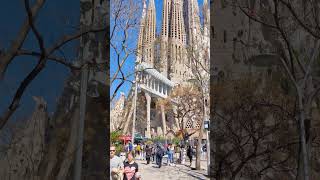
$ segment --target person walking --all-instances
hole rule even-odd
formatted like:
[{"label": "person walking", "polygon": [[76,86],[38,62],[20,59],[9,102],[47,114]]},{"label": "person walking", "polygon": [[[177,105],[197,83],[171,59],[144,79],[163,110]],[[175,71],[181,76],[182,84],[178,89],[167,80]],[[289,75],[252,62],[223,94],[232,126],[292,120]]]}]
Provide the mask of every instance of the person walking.
[{"label": "person walking", "polygon": [[150,162],[150,159],[152,155],[152,148],[148,145],[147,144],[145,149],[147,164],[151,163]]},{"label": "person walking", "polygon": [[181,155],[180,154],[181,150],[180,145],[176,145],[175,148],[176,164],[177,163],[181,163],[181,157],[180,159]]},{"label": "person walking", "polygon": [[173,153],[172,144],[170,144],[172,143],[168,144],[167,151],[168,157],[167,164],[170,166],[174,165],[173,164]]},{"label": "person walking", "polygon": [[129,141],[128,145],[128,149],[127,153],[134,151],[133,150],[133,146],[131,142]]},{"label": "person walking", "polygon": [[156,161],[155,160],[155,152],[156,150],[155,145],[153,145],[151,146],[151,150],[152,162]]},{"label": "person walking", "polygon": [[143,142],[141,145],[141,150],[140,155],[141,153],[141,159],[144,160],[145,160],[145,146]]},{"label": "person walking", "polygon": [[141,177],[139,173],[138,172],[138,165],[134,160],[133,154],[132,153],[128,153],[127,158],[127,162],[124,163],[124,176],[123,180],[140,180]]},{"label": "person walking", "polygon": [[140,143],[138,143],[135,149],[136,153],[136,155],[137,159],[141,159],[140,152],[141,154],[141,147]]},{"label": "person walking", "polygon": [[184,145],[181,146],[180,156],[181,160],[181,164],[185,164],[185,162],[187,154],[186,150]]},{"label": "person walking", "polygon": [[206,144],[204,144],[201,149],[202,157],[204,160],[206,157]]},{"label": "person walking", "polygon": [[187,155],[190,161],[190,168],[192,164],[193,153],[193,149],[191,145],[189,145],[187,151]]},{"label": "person walking", "polygon": [[123,178],[123,170],[124,166],[123,162],[121,158],[115,155],[116,151],[116,147],[113,145],[111,145],[110,148],[110,179],[113,180],[122,180]]},{"label": "person walking", "polygon": [[162,146],[158,144],[157,146],[156,153],[156,163],[159,167],[160,169],[162,164],[162,159],[164,155],[164,151],[162,147],[160,147]]}]

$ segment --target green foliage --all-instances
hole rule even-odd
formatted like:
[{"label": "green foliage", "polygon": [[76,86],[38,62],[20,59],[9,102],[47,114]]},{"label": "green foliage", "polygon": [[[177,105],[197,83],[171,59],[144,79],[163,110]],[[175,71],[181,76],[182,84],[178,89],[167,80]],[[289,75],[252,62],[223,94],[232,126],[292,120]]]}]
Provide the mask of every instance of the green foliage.
[{"label": "green foliage", "polygon": [[113,131],[112,133],[111,131],[110,138],[110,143],[113,144],[114,144],[119,141],[120,140],[118,140],[121,134],[121,132],[119,131]]},{"label": "green foliage", "polygon": [[164,142],[165,140],[165,138],[161,136],[156,136],[152,138],[152,141],[155,142]]},{"label": "green foliage", "polygon": [[116,146],[116,152],[119,153],[124,151],[124,145],[119,143],[117,143]]},{"label": "green foliage", "polygon": [[172,140],[172,143],[176,145],[180,145],[179,144],[181,140],[180,138],[176,137],[175,136]]},{"label": "green foliage", "polygon": [[119,140],[119,138],[122,134],[121,131],[113,131],[115,132],[111,132],[110,137],[110,143],[114,145],[115,145],[116,149],[116,152],[117,154],[123,151],[124,151],[124,145],[123,145],[121,140]]}]

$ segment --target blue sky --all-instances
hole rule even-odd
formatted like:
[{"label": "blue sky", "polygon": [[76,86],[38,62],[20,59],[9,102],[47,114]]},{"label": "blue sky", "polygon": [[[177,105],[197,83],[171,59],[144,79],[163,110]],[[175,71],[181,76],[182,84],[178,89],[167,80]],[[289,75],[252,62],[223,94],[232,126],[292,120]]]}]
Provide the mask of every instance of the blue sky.
[{"label": "blue sky", "polygon": [[[80,7],[79,0],[55,0],[53,1],[46,1],[39,14],[36,23],[39,31],[43,36],[46,47],[50,46],[53,42],[59,38],[64,34],[71,34],[76,31],[73,27],[77,27],[79,23],[79,9]],[[55,110],[56,103],[63,89],[64,81],[70,71],[65,67],[59,64],[55,63],[49,61],[45,68],[34,81],[30,84],[22,98],[21,104],[17,111],[14,115],[13,119],[20,119],[29,117],[34,108],[34,102],[31,96],[42,96],[47,101],[49,113]],[[9,105],[19,85],[25,76],[30,72],[37,62],[36,58],[25,56],[20,56],[11,63],[6,73],[5,79],[0,81],[0,113],[2,113]],[[25,18],[26,14],[23,1],[19,0],[13,0],[11,1],[4,1],[1,6],[0,15],[0,49],[8,48],[11,42],[17,34],[21,25]],[[73,59],[77,56],[76,49],[78,41],[73,41],[73,42],[62,48],[67,59]],[[38,46],[33,35],[30,31],[23,47],[23,48],[28,49],[38,50]]]},{"label": "blue sky", "polygon": [[[162,4],[163,0],[153,0],[155,1],[156,9],[156,17],[157,29],[157,33],[159,33],[161,28]],[[134,57],[133,55],[128,58],[123,70],[127,74],[131,73],[134,71],[135,55]],[[110,48],[110,55],[111,59],[110,64],[110,74],[112,78],[113,73],[117,67],[116,61],[112,61],[113,57],[114,59],[115,57],[114,49]],[[120,95],[120,91],[124,92],[127,96],[132,85],[130,82],[127,82],[122,85],[117,94],[116,98],[117,100]],[[138,33],[137,31],[130,33],[131,36],[130,39],[131,40],[130,45],[135,47],[137,43]],[[110,90],[110,95],[112,95],[115,90],[116,87],[120,81],[116,81],[118,82],[113,83]],[[198,0],[199,10],[202,11],[202,8],[203,0]],[[133,80],[135,76],[131,76],[130,80]],[[110,22],[111,24],[110,28],[112,28],[112,22]],[[147,0],[147,4],[148,6],[148,2]],[[140,0],[138,1],[141,2]]]}]

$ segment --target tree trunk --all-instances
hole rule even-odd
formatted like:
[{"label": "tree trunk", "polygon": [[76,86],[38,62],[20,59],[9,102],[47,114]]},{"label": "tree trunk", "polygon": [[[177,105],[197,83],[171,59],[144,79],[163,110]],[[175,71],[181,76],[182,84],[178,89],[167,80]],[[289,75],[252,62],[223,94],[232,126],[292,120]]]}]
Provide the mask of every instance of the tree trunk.
[{"label": "tree trunk", "polygon": [[202,124],[200,128],[199,135],[197,144],[196,155],[196,169],[199,170],[201,169],[201,163],[200,165],[201,161],[201,143],[203,135],[203,128]]},{"label": "tree trunk", "polygon": [[161,105],[161,110],[162,118],[163,130],[163,134],[165,137],[167,132],[166,127],[166,121],[165,116],[164,107],[165,106]]},{"label": "tree trunk", "polygon": [[201,169],[201,149],[203,133],[204,125],[203,127],[204,120],[206,117],[206,111],[204,93],[202,93],[203,95],[202,99],[203,101],[203,117],[201,121],[200,127],[198,140],[197,144],[196,155],[196,169],[199,170]]},{"label": "tree trunk", "polygon": [[[309,172],[309,166],[308,161],[307,148],[305,132],[305,119],[306,119],[305,115],[305,111],[303,101],[304,94],[303,91],[304,90],[298,89],[299,109],[299,116],[300,114],[299,123],[299,132],[300,138],[301,154],[301,158],[299,159],[303,160],[298,162],[302,165],[298,166],[301,167],[298,173],[299,178],[300,177],[303,177],[303,180],[309,180],[310,177]],[[302,174],[303,171],[303,176]]]}]

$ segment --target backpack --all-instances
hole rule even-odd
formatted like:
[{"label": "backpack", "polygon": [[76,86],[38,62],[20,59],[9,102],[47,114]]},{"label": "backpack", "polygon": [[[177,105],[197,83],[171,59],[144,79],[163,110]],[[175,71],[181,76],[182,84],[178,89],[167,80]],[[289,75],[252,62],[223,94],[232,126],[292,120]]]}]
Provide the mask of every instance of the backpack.
[{"label": "backpack", "polygon": [[159,149],[158,147],[156,154],[159,156],[163,156],[164,154],[164,150],[160,147]]}]

